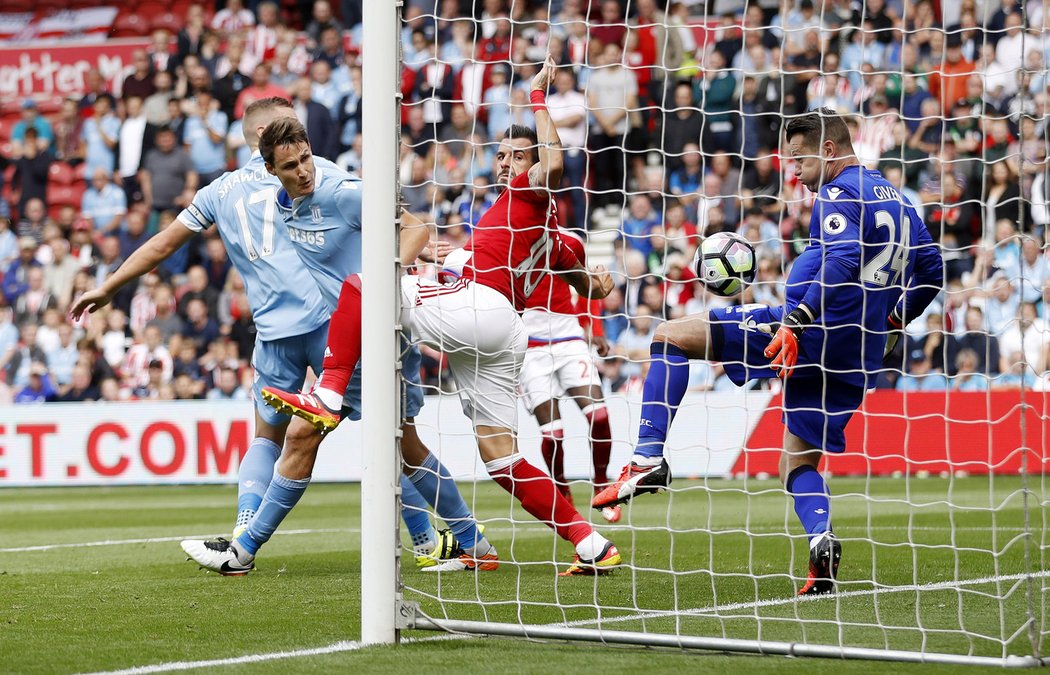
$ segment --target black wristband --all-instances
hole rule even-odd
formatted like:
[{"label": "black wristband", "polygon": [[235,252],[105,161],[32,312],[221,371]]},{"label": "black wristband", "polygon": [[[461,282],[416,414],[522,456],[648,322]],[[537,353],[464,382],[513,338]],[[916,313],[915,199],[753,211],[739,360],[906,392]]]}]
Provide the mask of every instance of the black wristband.
[{"label": "black wristband", "polygon": [[803,330],[813,322],[813,317],[804,306],[801,305],[793,310],[784,317],[782,324],[792,330],[797,338],[801,337]]}]

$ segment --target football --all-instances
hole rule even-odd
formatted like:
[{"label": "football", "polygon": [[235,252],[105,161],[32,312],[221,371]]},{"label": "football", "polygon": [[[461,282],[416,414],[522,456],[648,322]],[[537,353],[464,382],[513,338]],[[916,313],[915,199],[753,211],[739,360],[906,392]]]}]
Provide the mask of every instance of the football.
[{"label": "football", "polygon": [[720,296],[732,296],[737,294],[754,280],[757,267],[755,250],[751,243],[737,233],[719,232],[705,238],[697,250],[694,262],[694,269],[699,280],[712,292]]}]

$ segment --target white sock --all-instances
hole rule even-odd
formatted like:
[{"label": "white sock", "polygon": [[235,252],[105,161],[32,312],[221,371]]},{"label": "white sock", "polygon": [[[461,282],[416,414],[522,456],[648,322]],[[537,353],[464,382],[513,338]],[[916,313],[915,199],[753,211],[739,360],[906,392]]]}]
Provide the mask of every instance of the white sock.
[{"label": "white sock", "polygon": [[320,401],[323,405],[331,411],[339,411],[342,407],[343,395],[333,390],[318,386],[314,389],[313,393]]},{"label": "white sock", "polygon": [[463,549],[465,552],[472,557],[478,559],[490,553],[496,553],[494,546],[485,538],[483,537],[476,541],[475,546]]},{"label": "white sock", "polygon": [[647,456],[636,454],[632,454],[631,462],[641,467],[650,467],[659,466],[663,460],[663,456]]},{"label": "white sock", "polygon": [[577,554],[582,560],[593,561],[601,554],[608,541],[596,531],[592,531],[592,533],[578,543],[575,548]]}]

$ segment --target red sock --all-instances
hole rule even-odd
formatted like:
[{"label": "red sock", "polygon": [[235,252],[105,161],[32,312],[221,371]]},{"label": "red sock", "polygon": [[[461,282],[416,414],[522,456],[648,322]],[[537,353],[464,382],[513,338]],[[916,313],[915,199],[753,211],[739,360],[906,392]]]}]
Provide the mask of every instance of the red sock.
[{"label": "red sock", "polygon": [[549,472],[560,492],[571,500],[571,493],[565,478],[564,471],[563,432],[561,428],[543,431],[541,443],[541,452]]},{"label": "red sock", "polygon": [[345,391],[360,359],[361,347],[361,317],[362,311],[361,280],[359,275],[354,274],[349,276],[344,280],[337,306],[331,317],[328,335],[328,344],[323,363],[323,373],[319,382],[319,386],[342,395]]},{"label": "red sock", "polygon": [[607,473],[612,447],[612,440],[607,408],[603,406],[591,409],[585,413],[589,424],[595,487],[607,483],[608,479]]},{"label": "red sock", "polygon": [[490,475],[498,484],[515,497],[526,511],[555,530],[559,536],[575,545],[592,533],[592,528],[556,488],[550,477],[524,460],[519,458],[508,467],[490,471]]}]

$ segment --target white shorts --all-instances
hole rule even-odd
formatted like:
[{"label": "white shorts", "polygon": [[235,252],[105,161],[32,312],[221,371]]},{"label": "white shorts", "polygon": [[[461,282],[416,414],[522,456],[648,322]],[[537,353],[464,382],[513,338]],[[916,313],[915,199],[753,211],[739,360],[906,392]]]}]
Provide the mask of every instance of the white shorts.
[{"label": "white shorts", "polygon": [[461,399],[464,412],[475,426],[480,425],[517,429],[517,384],[528,341],[520,316],[506,298],[496,290],[462,278],[446,285],[406,274],[401,280],[402,324],[418,340],[447,355]]},{"label": "white shorts", "polygon": [[569,390],[583,387],[600,386],[600,382],[590,349],[585,341],[576,339],[528,348],[525,357],[521,378],[526,406],[532,411],[542,404],[554,398],[565,396]]}]

